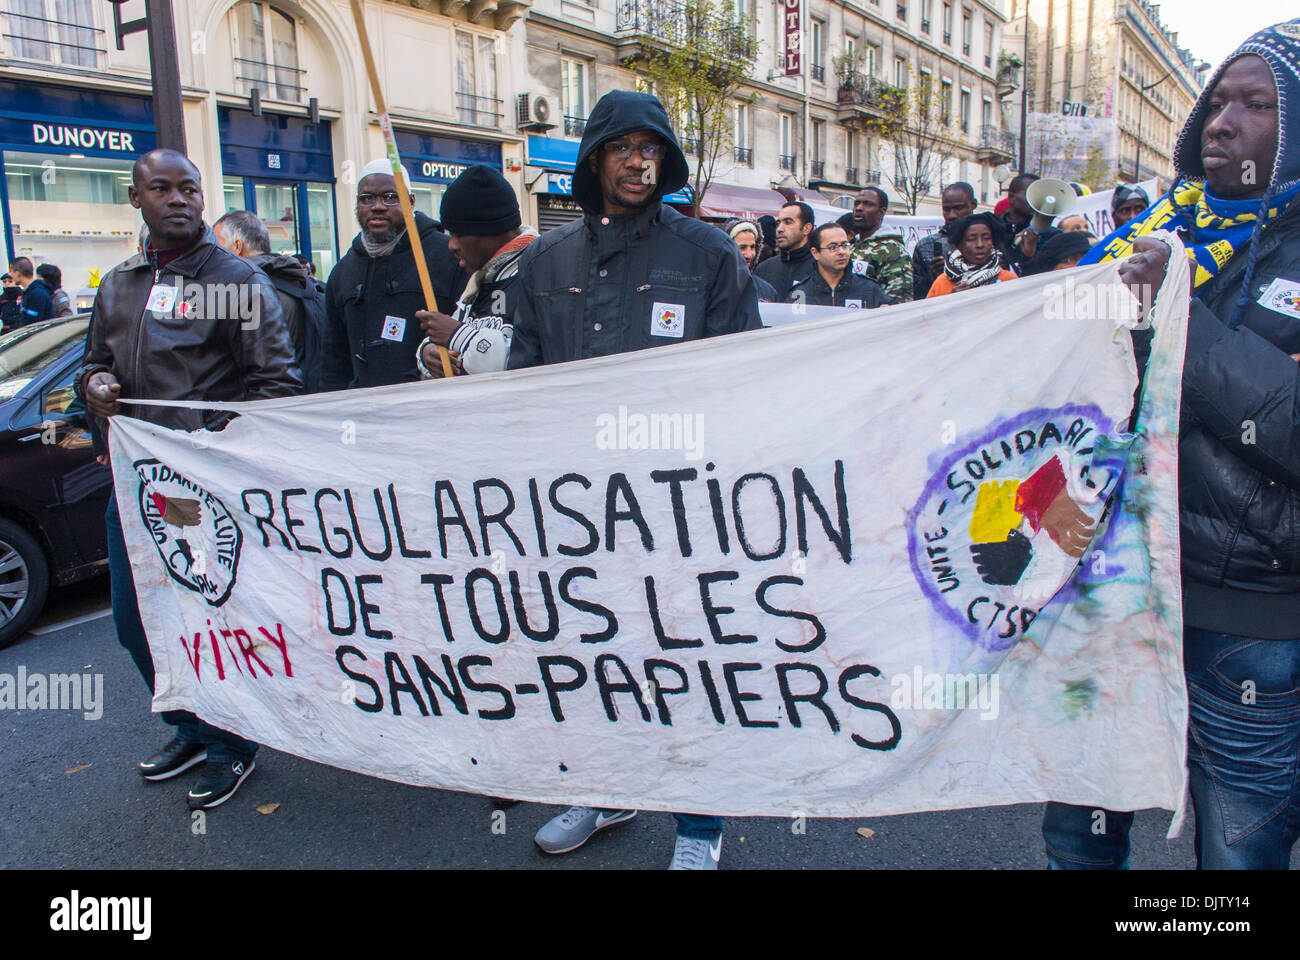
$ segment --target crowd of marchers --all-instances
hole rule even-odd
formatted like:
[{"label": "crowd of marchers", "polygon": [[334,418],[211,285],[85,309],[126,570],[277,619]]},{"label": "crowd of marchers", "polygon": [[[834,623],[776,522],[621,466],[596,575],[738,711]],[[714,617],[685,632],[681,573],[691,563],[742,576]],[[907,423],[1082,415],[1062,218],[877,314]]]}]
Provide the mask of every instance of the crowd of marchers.
[{"label": "crowd of marchers", "polygon": [[[183,154],[157,149],[136,162],[129,197],[146,224],[140,251],[107,274],[96,296],[79,390],[102,435],[120,412],[168,427],[220,429],[229,414],[178,407],[134,406],[118,398],[238,401],[441,378],[503,371],[603,356],[759,329],[761,300],[871,309],[1102,260],[1121,260],[1120,277],[1149,306],[1176,248],[1153,235],[1167,230],[1180,236],[1191,265],[1192,289],[1162,294],[1189,298],[1179,462],[1185,666],[1189,696],[1188,761],[1200,867],[1285,867],[1300,830],[1300,348],[1300,140],[1290,122],[1300,111],[1300,20],[1252,36],[1211,75],[1177,142],[1175,184],[1154,202],[1135,187],[1114,191],[1114,232],[1096,239],[1080,217],[1035,230],[1025,195],[1033,174],[1012,179],[1004,210],[978,213],[971,186],[953,182],[942,193],[945,228],[908,249],[881,225],[890,199],[878,188],[864,189],[841,220],[816,225],[808,205],[793,201],[766,217],[718,226],[685,216],[661,201],[688,180],[688,164],[662,104],[648,94],[614,91],[596,103],[585,130],[571,186],[583,217],[540,235],[522,223],[518,199],[498,170],[472,166],[446,189],[437,221],[416,212],[413,222],[437,304],[428,310],[402,208],[411,188],[386,160],[367,165],[356,184],[357,235],[321,290],[302,262],[274,255],[258,217],[235,211],[207,227],[199,172]],[[175,736],[138,767],[145,780],[163,781],[200,766],[188,803],[197,810],[225,803],[254,770],[257,745],[186,712],[163,713]],[[1127,864],[1132,813],[1052,803],[1042,825],[1048,863],[1059,868],[1120,868]],[[119,639],[153,689],[154,675],[115,502],[108,509],[113,613]],[[259,324],[234,324],[205,316],[178,323],[171,309],[180,280],[250,285],[261,304]],[[574,806],[542,826],[534,840],[546,853],[562,854],[635,817],[636,811]],[[714,869],[719,864],[724,822],[706,810],[678,812],[673,868]],[[44,309],[50,294],[39,289],[22,297]],[[24,264],[14,264],[20,282],[33,289]]]}]

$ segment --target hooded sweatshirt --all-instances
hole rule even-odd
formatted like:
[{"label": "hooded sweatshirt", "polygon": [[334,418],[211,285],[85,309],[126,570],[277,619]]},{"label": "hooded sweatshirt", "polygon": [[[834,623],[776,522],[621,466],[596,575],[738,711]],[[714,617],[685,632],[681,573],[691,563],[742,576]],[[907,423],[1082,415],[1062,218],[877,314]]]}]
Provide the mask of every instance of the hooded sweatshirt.
[{"label": "hooded sweatshirt", "polygon": [[[662,104],[651,95],[615,90],[599,99],[588,120],[573,176],[573,196],[585,211],[583,218],[550,231],[528,246],[520,260],[519,297],[509,363],[510,369],[612,354],[759,328],[758,302],[754,282],[734,242],[714,226],[686,217],[661,203],[661,197],[684,186],[689,169]],[[629,214],[606,214],[598,174],[590,169],[589,158],[605,159],[599,148],[603,143],[641,130],[657,133],[666,146],[649,201]]]}]

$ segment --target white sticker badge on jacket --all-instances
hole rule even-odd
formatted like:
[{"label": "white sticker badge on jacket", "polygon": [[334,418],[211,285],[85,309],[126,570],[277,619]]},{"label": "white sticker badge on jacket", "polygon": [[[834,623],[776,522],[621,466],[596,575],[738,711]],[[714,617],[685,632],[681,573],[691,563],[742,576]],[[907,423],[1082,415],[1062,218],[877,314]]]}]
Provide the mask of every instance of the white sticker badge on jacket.
[{"label": "white sticker badge on jacket", "polygon": [[684,337],[685,305],[678,304],[655,302],[652,310],[650,332],[652,336],[679,338]]},{"label": "white sticker badge on jacket", "polygon": [[406,322],[405,318],[395,317],[390,315],[385,317],[381,333],[381,337],[384,339],[397,342],[403,341]]},{"label": "white sticker badge on jacket", "polygon": [[861,299],[845,299],[844,304],[845,308],[862,309],[863,305]]},{"label": "white sticker badge on jacket", "polygon": [[1300,282],[1279,277],[1273,280],[1259,299],[1258,303],[1266,308],[1285,315],[1300,318]]},{"label": "white sticker badge on jacket", "polygon": [[867,275],[869,265],[867,261],[863,260],[852,260],[852,270],[854,274],[865,276]]},{"label": "white sticker badge on jacket", "polygon": [[146,307],[146,311],[154,313],[169,313],[175,305],[179,292],[177,287],[164,284],[156,284],[151,288]]}]

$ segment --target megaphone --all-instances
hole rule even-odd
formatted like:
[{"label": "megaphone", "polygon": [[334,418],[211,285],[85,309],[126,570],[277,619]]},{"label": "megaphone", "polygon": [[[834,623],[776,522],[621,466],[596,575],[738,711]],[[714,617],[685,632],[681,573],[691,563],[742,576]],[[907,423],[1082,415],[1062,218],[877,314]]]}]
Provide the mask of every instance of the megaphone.
[{"label": "megaphone", "polygon": [[1025,196],[1027,204],[1035,212],[1030,222],[1034,230],[1041,232],[1049,229],[1054,218],[1068,214],[1077,204],[1077,195],[1069,183],[1059,179],[1045,178],[1033,182],[1028,188]]}]

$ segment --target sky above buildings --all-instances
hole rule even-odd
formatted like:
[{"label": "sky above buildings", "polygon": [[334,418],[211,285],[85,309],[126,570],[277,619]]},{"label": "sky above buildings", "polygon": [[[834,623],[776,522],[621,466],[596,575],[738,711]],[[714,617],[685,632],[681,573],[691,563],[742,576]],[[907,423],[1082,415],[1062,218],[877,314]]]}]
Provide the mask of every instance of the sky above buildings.
[{"label": "sky above buildings", "polygon": [[1216,66],[1252,34],[1267,26],[1298,16],[1296,0],[1234,0],[1230,5],[1218,0],[1166,0],[1160,4],[1160,19],[1167,28],[1178,32],[1178,42],[1197,58]]}]

